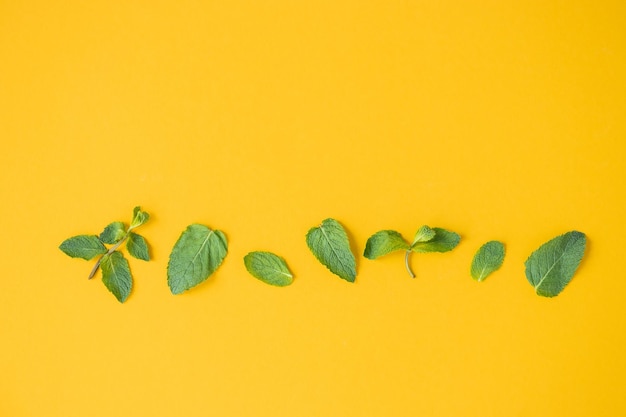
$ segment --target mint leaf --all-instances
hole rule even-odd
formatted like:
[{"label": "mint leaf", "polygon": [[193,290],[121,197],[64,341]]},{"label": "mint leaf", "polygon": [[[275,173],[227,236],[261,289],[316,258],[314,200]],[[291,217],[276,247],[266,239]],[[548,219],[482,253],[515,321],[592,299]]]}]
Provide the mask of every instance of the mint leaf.
[{"label": "mint leaf", "polygon": [[102,274],[103,274],[102,281],[109,290],[117,299],[121,303],[125,302],[129,295],[132,288],[132,278],[128,262],[120,252],[115,251],[104,256],[101,262]]},{"label": "mint leaf", "polygon": [[125,226],[123,222],[116,221],[110,224],[102,231],[99,237],[102,242],[108,244],[114,244],[118,242],[124,238],[126,233]]},{"label": "mint leaf", "polygon": [[505,248],[503,243],[498,241],[490,241],[481,246],[474,256],[471,266],[470,272],[473,279],[479,282],[483,281],[490,274],[500,268],[503,262],[505,254]]},{"label": "mint leaf", "polygon": [[247,254],[244,258],[244,263],[246,268],[251,275],[268,284],[276,286],[285,286],[290,285],[293,281],[293,276],[289,270],[284,259],[272,253],[268,252],[255,251]]},{"label": "mint leaf", "polygon": [[586,238],[585,234],[577,231],[570,231],[551,240],[543,244],[529,256],[525,263],[527,279],[534,288],[538,295],[548,297],[553,297],[559,294],[571,280],[579,265],[583,257],[586,245]]},{"label": "mint leaf", "polygon": [[144,237],[140,235],[133,232],[129,232],[126,247],[130,255],[140,260],[149,261],[150,259],[147,242]]},{"label": "mint leaf", "polygon": [[411,247],[404,239],[400,233],[392,230],[383,230],[374,234],[367,240],[364,252],[364,257],[372,260],[398,250],[407,250]]},{"label": "mint leaf", "polygon": [[436,235],[428,241],[424,241],[415,243],[411,246],[411,250],[418,253],[437,252],[446,252],[455,248],[460,243],[460,236],[456,233],[440,228],[432,228]]},{"label": "mint leaf", "polygon": [[353,253],[351,252],[348,237],[344,229],[340,223],[333,219],[329,218],[324,220],[321,225],[310,229],[306,235],[306,241],[309,248],[316,258],[333,273],[345,280],[349,282],[354,282],[356,277],[356,262]]},{"label": "mint leaf", "polygon": [[422,225],[418,230],[411,245],[412,246],[419,242],[426,242],[430,241],[434,239],[436,235],[436,231],[426,225]]},{"label": "mint leaf", "polygon": [[409,245],[404,239],[400,233],[392,230],[385,230],[377,232],[368,239],[364,253],[364,256],[369,259],[375,259],[379,257],[398,250],[405,250],[405,266],[410,276],[415,279],[415,275],[410,266],[409,260],[411,252],[445,252],[451,250],[458,245],[460,239],[459,235],[441,228],[431,228],[426,225],[422,225],[417,231],[414,238],[413,243]]},{"label": "mint leaf", "polygon": [[143,224],[148,221],[149,217],[149,214],[141,210],[139,206],[138,206],[134,208],[133,212],[133,216],[132,220],[130,224],[129,230],[133,229]]},{"label": "mint leaf", "polygon": [[[149,260],[149,253],[147,244],[144,238],[130,230],[140,226],[149,219],[149,215],[138,207],[134,208],[131,226],[126,230],[123,222],[115,221],[106,226],[99,236],[86,235],[76,236],[66,240],[60,245],[60,249],[70,256],[82,258],[88,260],[100,255],[87,278],[92,279],[102,266],[103,272],[103,282],[120,302],[124,302],[128,295],[132,286],[132,280],[128,262],[118,250],[125,242],[130,255],[143,260]],[[112,245],[108,249],[105,244]]]},{"label": "mint leaf", "polygon": [[81,258],[89,261],[98,255],[106,254],[107,249],[97,236],[93,235],[80,235],[64,240],[59,247],[59,249],[69,256],[75,258]]},{"label": "mint leaf", "polygon": [[167,269],[168,284],[172,294],[179,294],[199,284],[208,278],[220,265],[227,254],[227,240],[224,234],[218,230],[212,230],[206,226],[199,224],[192,224],[186,228],[174,246],[171,252]]}]

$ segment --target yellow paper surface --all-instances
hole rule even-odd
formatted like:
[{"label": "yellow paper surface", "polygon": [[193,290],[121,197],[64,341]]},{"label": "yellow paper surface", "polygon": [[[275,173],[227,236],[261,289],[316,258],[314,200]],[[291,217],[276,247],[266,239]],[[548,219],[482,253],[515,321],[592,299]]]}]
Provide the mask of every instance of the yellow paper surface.
[{"label": "yellow paper surface", "polygon": [[[622,1],[319,1],[0,1],[0,213],[2,237],[0,241],[0,416],[40,416],[617,416],[626,414],[626,325],[624,257],[626,63],[625,8]],[[128,221],[136,204],[151,214],[149,223],[137,230],[149,241],[153,261],[130,260],[135,286],[126,304],[119,304],[97,278],[86,280],[93,263],[67,257],[57,248],[64,239],[77,234],[98,234],[110,221]],[[165,279],[169,251],[184,228],[195,221],[224,231],[231,243],[226,261],[207,282],[180,296],[171,296]],[[524,259],[542,243],[571,229],[588,234],[585,258],[570,285],[554,299],[538,298],[524,276]],[[452,229],[462,236],[461,245],[448,254],[415,254],[411,260],[417,278],[409,279],[401,252],[371,262],[362,256],[367,238],[379,229],[396,229],[409,240],[422,224]],[[303,239],[307,230],[329,216],[339,220],[349,232],[359,267],[355,285],[332,275],[311,255]],[[283,255],[295,276],[293,286],[270,287],[247,274],[242,256],[256,249]],[[468,275],[472,256],[485,241],[501,239],[508,249],[503,267],[480,284]]]}]

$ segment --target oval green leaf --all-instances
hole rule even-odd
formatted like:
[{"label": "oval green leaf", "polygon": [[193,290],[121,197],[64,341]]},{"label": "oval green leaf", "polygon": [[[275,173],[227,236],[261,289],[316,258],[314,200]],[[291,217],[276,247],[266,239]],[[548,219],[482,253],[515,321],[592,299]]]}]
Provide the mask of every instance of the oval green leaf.
[{"label": "oval green leaf", "polygon": [[145,223],[149,220],[149,215],[147,212],[140,210],[142,209],[138,206],[133,209],[133,217],[129,227],[129,230],[140,226]]},{"label": "oval green leaf", "polygon": [[126,246],[128,251],[130,255],[138,259],[146,261],[150,261],[149,251],[147,243],[144,237],[140,235],[133,232],[129,232],[127,241]]},{"label": "oval green leaf", "polygon": [[490,274],[500,268],[503,262],[505,254],[505,248],[503,243],[498,241],[490,241],[481,246],[474,256],[471,266],[470,272],[473,279],[479,282],[483,281]]},{"label": "oval green leaf", "polygon": [[407,250],[411,247],[404,239],[400,233],[392,230],[384,230],[376,233],[370,237],[366,243],[364,253],[364,257],[372,260],[398,250]]},{"label": "oval green leaf", "polygon": [[170,255],[167,270],[168,285],[173,294],[179,294],[199,284],[208,278],[221,264],[227,254],[227,240],[224,234],[218,230],[212,230],[206,226],[199,224],[192,224],[186,228],[174,246]]},{"label": "oval green leaf", "polygon": [[436,235],[436,231],[426,225],[422,225],[418,230],[415,235],[414,239],[411,245],[411,246],[414,245],[419,242],[426,242],[430,241],[434,239]]},{"label": "oval green leaf", "polygon": [[69,256],[75,258],[81,258],[86,260],[90,260],[99,255],[107,253],[107,249],[97,236],[93,235],[79,235],[67,239],[60,244],[59,249]]},{"label": "oval green leaf", "polygon": [[107,288],[117,299],[121,303],[125,302],[131,292],[132,286],[132,278],[128,262],[120,252],[115,251],[108,255],[104,256],[101,262],[100,266],[102,270],[102,281]]},{"label": "oval green leaf", "polygon": [[256,278],[268,284],[276,286],[286,286],[292,284],[293,280],[293,276],[289,270],[284,259],[270,252],[255,251],[247,254],[244,258],[244,263],[249,273]]},{"label": "oval green leaf", "polygon": [[541,296],[549,297],[553,297],[559,294],[571,280],[579,265],[584,253],[586,245],[586,238],[585,234],[577,231],[570,231],[551,240],[545,243],[541,246],[529,256],[525,263],[527,280],[534,287],[537,294]]},{"label": "oval green leaf", "polygon": [[411,250],[418,253],[437,252],[446,252],[455,248],[460,243],[460,237],[457,233],[436,227],[431,229],[435,232],[435,236],[431,240],[424,242],[417,242],[411,246]]},{"label": "oval green leaf", "polygon": [[348,236],[341,224],[335,220],[330,218],[323,221],[319,226],[311,228],[306,235],[306,241],[309,248],[316,258],[333,273],[337,275],[341,278],[349,282],[354,282],[356,277],[356,263],[354,255],[351,251]]},{"label": "oval green leaf", "polygon": [[125,235],[125,227],[123,222],[114,222],[106,226],[104,230],[100,234],[99,238],[103,243],[110,244],[114,244],[120,241]]}]

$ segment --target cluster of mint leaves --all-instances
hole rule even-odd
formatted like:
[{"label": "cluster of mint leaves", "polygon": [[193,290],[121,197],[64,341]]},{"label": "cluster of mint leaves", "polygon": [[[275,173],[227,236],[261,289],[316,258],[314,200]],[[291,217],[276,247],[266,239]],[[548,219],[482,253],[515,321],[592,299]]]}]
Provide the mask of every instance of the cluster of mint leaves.
[{"label": "cluster of mint leaves", "polygon": [[[130,224],[127,228],[122,222],[114,222],[108,225],[99,236],[91,235],[81,235],[66,239],[59,248],[69,256],[89,260],[101,255],[88,278],[93,278],[98,269],[102,269],[103,282],[120,302],[125,302],[132,288],[132,278],[128,262],[119,250],[125,241],[129,255],[142,260],[149,261],[148,247],[144,238],[133,231],[150,219],[147,213],[136,207]],[[171,251],[167,268],[167,282],[172,294],[180,294],[204,282],[220,267],[228,253],[228,241],[224,233],[201,224],[191,224],[182,233]],[[586,235],[577,231],[572,231],[556,237],[545,243],[532,253],[525,263],[527,279],[539,296],[553,297],[559,294],[571,280],[583,257],[586,244]],[[368,259],[373,260],[397,251],[405,251],[405,265],[410,277],[416,278],[410,266],[411,253],[447,252],[456,248],[462,238],[457,233],[438,227],[420,226],[410,244],[400,233],[393,230],[378,231],[367,240],[363,256]],[[334,274],[351,283],[355,282],[357,274],[356,260],[347,231],[336,219],[327,218],[306,233],[306,243],[313,255]],[[252,276],[272,286],[287,286],[293,283],[294,278],[285,260],[272,252],[262,251],[252,251],[243,258],[245,267]],[[505,256],[505,245],[499,241],[489,241],[480,247],[473,258],[470,269],[471,278],[479,282],[501,267]]]},{"label": "cluster of mint leaves", "polygon": [[[128,253],[133,257],[148,262],[150,258],[148,246],[144,237],[132,231],[149,220],[149,215],[138,207],[134,207],[132,219],[128,227],[121,221],[113,222],[106,226],[99,236],[93,235],[80,235],[69,238],[61,243],[60,248],[64,253],[71,257],[90,260],[100,255],[89,275],[89,279],[93,278],[100,268],[102,271],[102,281],[112,294],[122,303],[127,299],[132,289],[133,282],[129,264],[120,250],[125,242]],[[111,245],[108,249],[106,245]]]}]

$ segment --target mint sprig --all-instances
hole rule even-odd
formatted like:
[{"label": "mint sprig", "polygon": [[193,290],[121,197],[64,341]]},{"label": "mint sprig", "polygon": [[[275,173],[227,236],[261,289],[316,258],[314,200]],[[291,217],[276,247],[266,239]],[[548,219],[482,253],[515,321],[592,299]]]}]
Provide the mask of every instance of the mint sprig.
[{"label": "mint sprig", "polygon": [[413,240],[410,244],[404,239],[400,233],[392,230],[383,230],[376,233],[368,239],[364,252],[364,257],[373,260],[390,253],[401,250],[405,250],[405,266],[411,278],[416,278],[410,266],[410,254],[413,252],[421,253],[434,252],[446,252],[455,248],[458,244],[460,240],[460,236],[456,233],[437,227],[431,228],[425,224],[418,229]]},{"label": "mint sprig", "polygon": [[[93,278],[99,269],[102,269],[103,277],[103,282],[110,292],[122,303],[126,301],[132,289],[132,276],[128,262],[119,250],[125,242],[129,254],[135,258],[147,261],[150,259],[148,246],[144,237],[132,231],[149,220],[149,214],[141,210],[139,206],[134,208],[132,220],[128,228],[121,221],[113,222],[106,226],[99,236],[91,235],[80,235],[69,238],[62,242],[58,248],[70,257],[90,260],[100,255],[87,279]],[[106,245],[112,245],[108,249]]]}]

